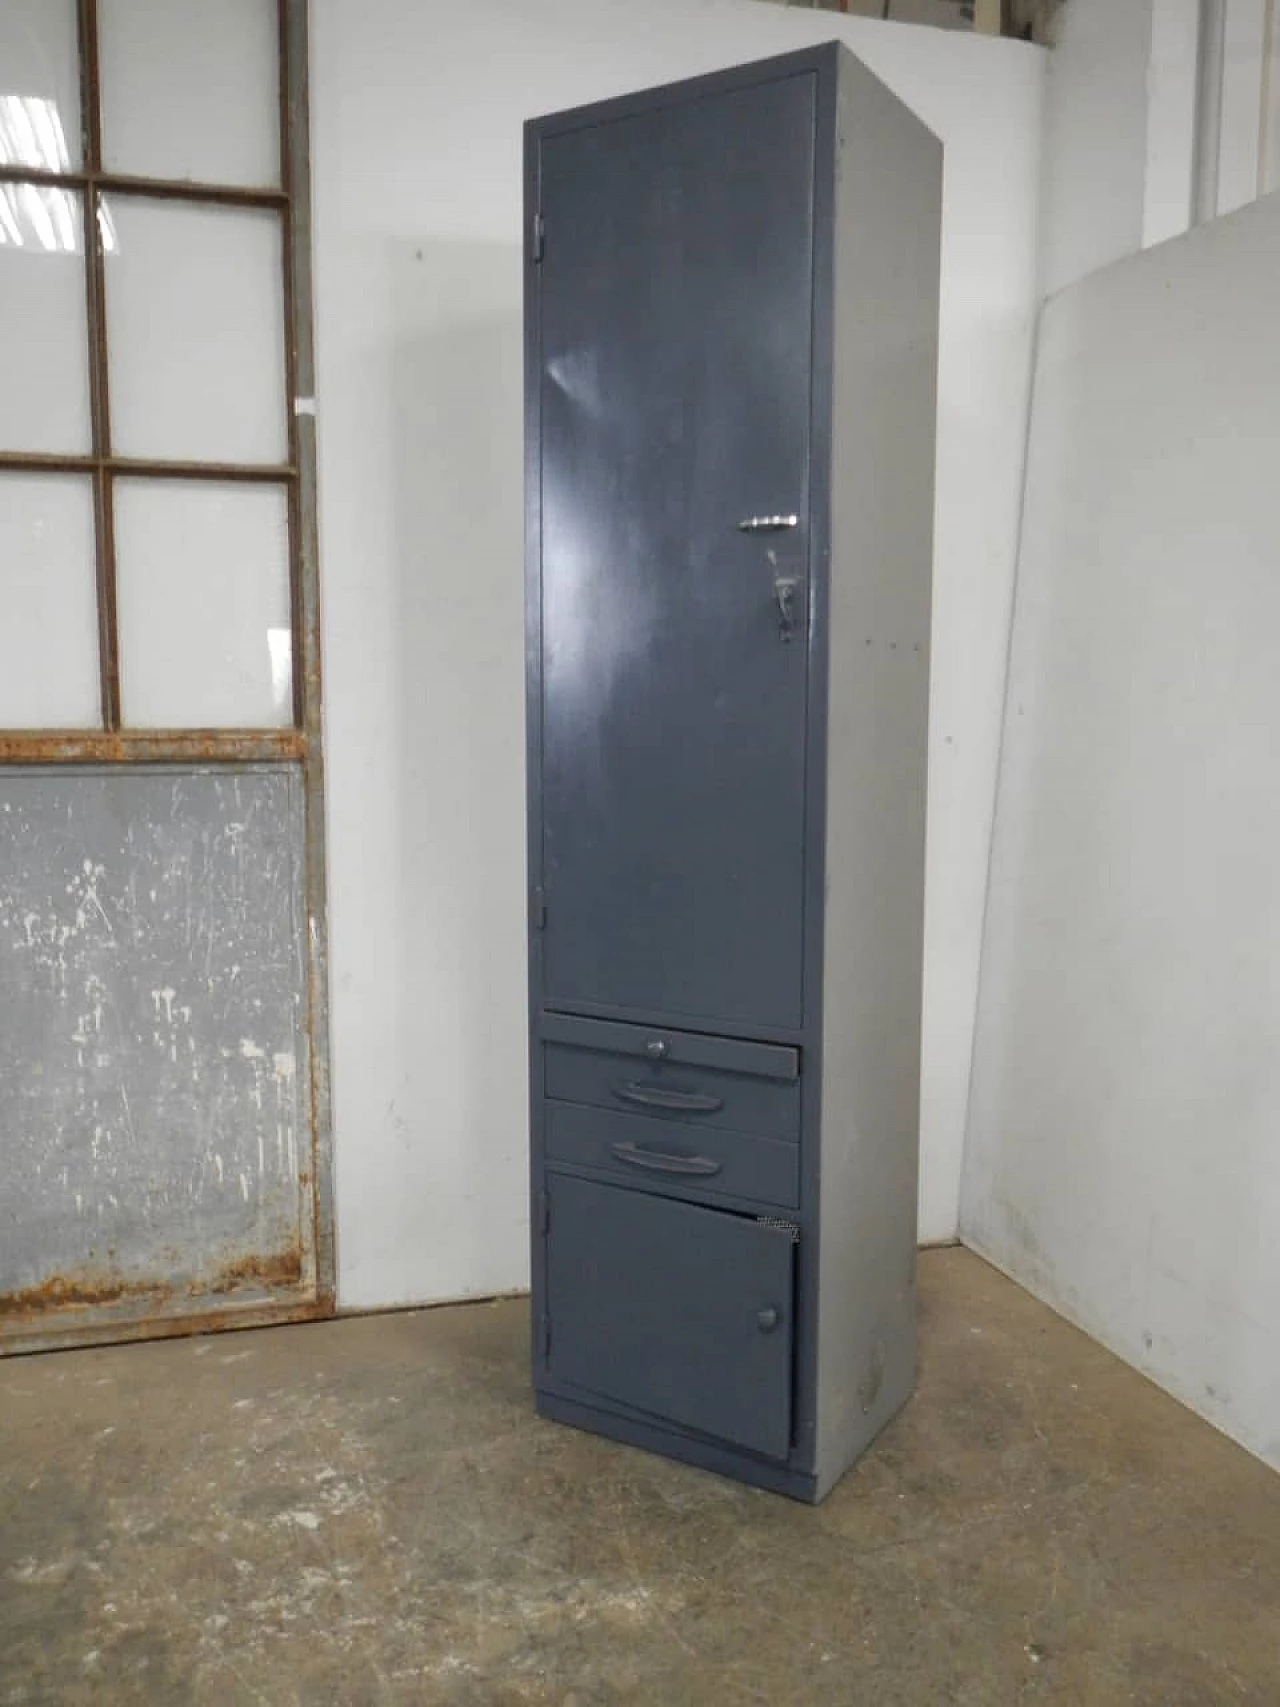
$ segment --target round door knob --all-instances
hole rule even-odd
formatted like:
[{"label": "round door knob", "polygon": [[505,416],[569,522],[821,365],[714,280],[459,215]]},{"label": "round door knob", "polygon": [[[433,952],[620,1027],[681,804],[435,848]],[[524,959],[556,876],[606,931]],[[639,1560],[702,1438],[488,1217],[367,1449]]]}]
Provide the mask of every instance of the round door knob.
[{"label": "round door knob", "polygon": [[757,1322],[759,1329],[762,1333],[772,1332],[778,1325],[780,1321],[780,1314],[776,1307],[769,1306],[757,1311]]},{"label": "round door knob", "polygon": [[651,1058],[662,1059],[667,1053],[667,1043],[661,1039],[653,1039],[646,1044],[646,1052]]}]

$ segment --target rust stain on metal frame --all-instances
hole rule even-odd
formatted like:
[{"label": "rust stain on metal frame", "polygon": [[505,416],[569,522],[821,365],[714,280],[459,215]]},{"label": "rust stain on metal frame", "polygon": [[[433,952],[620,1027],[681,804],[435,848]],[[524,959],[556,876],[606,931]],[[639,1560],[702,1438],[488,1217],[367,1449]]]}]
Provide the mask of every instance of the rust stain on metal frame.
[{"label": "rust stain on metal frame", "polygon": [[[331,1106],[328,1054],[328,980],[315,421],[294,409],[299,395],[315,396],[312,302],[307,0],[278,0],[280,92],[281,189],[259,190],[138,178],[102,172],[96,0],[79,0],[85,171],[63,175],[0,167],[0,181],[32,181],[81,191],[84,203],[91,365],[98,368],[92,454],[87,457],[0,455],[0,468],[90,473],[107,512],[107,530],[99,530],[99,575],[107,573],[110,622],[103,634],[104,731],[0,731],[0,764],[292,762],[301,765],[306,811],[304,836],[309,1059],[311,1083],[311,1165],[300,1172],[299,1187],[314,1209],[315,1296],[238,1304],[235,1294],[305,1286],[308,1266],[301,1246],[263,1256],[244,1255],[183,1295],[170,1282],[127,1282],[112,1275],[51,1276],[39,1287],[0,1300],[0,1355],[126,1340],[219,1332],[332,1317],[336,1309],[336,1257],[333,1211]],[[114,457],[110,450],[102,238],[96,215],[99,191],[278,209],[284,218],[286,373],[290,458],[288,466],[194,464]],[[295,656],[295,728],[288,730],[120,730],[110,483],[128,474],[175,478],[271,481],[288,484]],[[214,1310],[191,1309],[198,1298],[221,1298]]]},{"label": "rust stain on metal frame", "polygon": [[[292,219],[287,218],[282,247],[282,270],[284,345],[284,394],[286,398],[288,459],[293,468],[298,466],[297,359],[297,323],[294,256],[296,235]],[[294,155],[290,115],[291,97],[289,68],[290,50],[287,0],[277,0],[278,129],[281,183],[290,192],[294,175]],[[300,505],[296,484],[289,490],[287,521],[289,544],[291,627],[296,642],[301,630]],[[296,656],[292,682],[294,723],[301,727],[305,718],[306,684]]]},{"label": "rust stain on metal frame", "polygon": [[94,731],[36,730],[0,731],[0,764],[108,764],[301,762],[306,759],[309,744],[307,734],[295,729],[269,730],[210,730]]},{"label": "rust stain on metal frame", "polygon": [[304,763],[306,932],[311,1091],[313,1204],[317,1292],[329,1314],[336,1308],[336,1251],[333,1206],[332,1122],[328,1040],[329,984],[326,909],[327,884],[324,815],[325,776],[322,731],[321,623],[316,488],[316,424],[314,415],[297,412],[298,397],[314,398],[315,376],[312,304],[308,9],[306,0],[278,0],[282,181],[289,195],[286,238],[288,300],[286,304],[291,460],[299,471],[290,516],[294,550],[295,689],[300,722],[308,744]]},{"label": "rust stain on metal frame", "polygon": [[3,1349],[5,1355],[25,1355],[99,1345],[168,1338],[200,1336],[330,1319],[334,1313],[331,1305],[322,1300],[303,1299],[241,1305],[223,1304],[213,1311],[191,1310],[165,1317],[125,1316],[107,1322],[69,1321],[60,1326],[50,1322],[28,1332],[19,1324],[12,1334],[6,1334]]},{"label": "rust stain on metal frame", "polygon": [[247,1286],[268,1290],[286,1289],[302,1284],[304,1269],[303,1252],[295,1243],[286,1250],[267,1255],[249,1254],[225,1266],[211,1282],[199,1289],[204,1293],[227,1294]]},{"label": "rust stain on metal frame", "polygon": [[155,1278],[131,1279],[114,1272],[88,1269],[74,1274],[55,1273],[36,1286],[0,1296],[0,1322],[22,1321],[46,1327],[50,1315],[86,1309],[99,1309],[137,1302],[149,1307],[171,1303],[180,1296],[193,1300],[228,1295],[242,1290],[283,1291],[303,1284],[305,1267],[302,1249],[296,1242],[274,1253],[247,1253],[223,1264],[210,1278],[198,1280],[181,1289],[171,1281]]},{"label": "rust stain on metal frame", "polygon": [[133,1287],[121,1279],[87,1272],[79,1275],[54,1274],[40,1284],[17,1292],[0,1296],[0,1322],[17,1317],[38,1319],[49,1311],[73,1308],[91,1308],[118,1304],[130,1296],[141,1294],[151,1301],[168,1297],[171,1288],[153,1283]]},{"label": "rust stain on metal frame", "polygon": [[107,358],[104,255],[95,178],[101,166],[101,115],[97,0],[79,0],[77,16],[80,66],[83,178],[81,208],[84,251],[89,391],[95,520],[94,534],[99,648],[100,719],[107,730],[119,729],[121,719],[120,679],[112,492],[104,459],[110,455],[110,424]]},{"label": "rust stain on metal frame", "polygon": [[94,474],[103,471],[117,477],[137,476],[151,478],[283,484],[297,479],[297,469],[290,464],[251,464],[200,462],[106,455],[0,451],[0,468],[21,472]]},{"label": "rust stain on metal frame", "polygon": [[280,210],[286,205],[288,197],[286,189],[279,189],[211,184],[188,180],[169,180],[100,170],[76,172],[54,172],[28,166],[0,164],[0,182],[21,183],[83,191],[92,183],[102,193],[153,199],[191,201],[200,203]]}]

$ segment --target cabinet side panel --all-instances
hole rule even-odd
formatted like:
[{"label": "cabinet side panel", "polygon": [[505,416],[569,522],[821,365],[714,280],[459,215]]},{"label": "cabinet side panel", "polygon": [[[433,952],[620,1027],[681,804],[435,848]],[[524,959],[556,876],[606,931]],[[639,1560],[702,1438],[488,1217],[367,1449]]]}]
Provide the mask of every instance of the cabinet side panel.
[{"label": "cabinet side panel", "polygon": [[942,149],[936,138],[862,66],[841,56],[837,138],[825,936],[823,987],[818,1330],[817,1476],[819,1497],[908,1397],[915,1380],[915,1293],[930,609],[932,564]]}]

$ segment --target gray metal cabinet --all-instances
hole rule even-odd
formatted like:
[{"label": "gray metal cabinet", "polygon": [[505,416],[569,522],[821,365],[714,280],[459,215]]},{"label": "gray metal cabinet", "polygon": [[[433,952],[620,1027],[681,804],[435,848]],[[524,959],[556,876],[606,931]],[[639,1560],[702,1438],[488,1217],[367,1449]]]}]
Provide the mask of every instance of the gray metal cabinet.
[{"label": "gray metal cabinet", "polygon": [[527,580],[534,1376],[543,1413],[807,1499],[818,1499],[910,1393],[914,1380],[917,1139],[941,149],[935,138],[849,53],[832,45],[534,121],[526,129]]}]

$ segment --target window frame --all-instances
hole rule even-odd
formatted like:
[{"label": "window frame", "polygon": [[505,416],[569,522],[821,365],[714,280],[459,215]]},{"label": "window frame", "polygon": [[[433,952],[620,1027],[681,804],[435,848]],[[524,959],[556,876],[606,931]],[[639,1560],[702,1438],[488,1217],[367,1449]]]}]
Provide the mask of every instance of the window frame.
[{"label": "window frame", "polygon": [[[279,107],[280,180],[278,186],[253,187],[115,173],[103,166],[98,0],[76,0],[82,145],[79,169],[56,172],[0,163],[0,184],[27,183],[69,191],[82,196],[91,446],[84,455],[0,450],[0,472],[78,474],[91,478],[95,524],[95,570],[101,726],[64,729],[0,728],[0,763],[68,763],[304,761],[319,738],[320,641],[315,505],[314,371],[310,246],[310,199],[306,0],[276,0]],[[271,464],[120,456],[112,450],[104,240],[98,209],[105,196],[271,211],[280,219],[287,461]],[[292,714],[288,726],[271,728],[130,728],[122,715],[113,483],[120,477],[272,484],[286,491],[292,655]]]},{"label": "window frame", "polygon": [[[61,173],[0,164],[0,183],[29,182],[78,192],[83,196],[91,430],[90,453],[70,455],[0,451],[0,472],[89,474],[93,484],[102,727],[79,729],[0,728],[0,766],[91,768],[157,765],[188,773],[212,766],[281,765],[300,770],[304,801],[303,875],[305,916],[300,922],[305,970],[310,1066],[310,1161],[301,1163],[314,1214],[314,1290],[248,1311],[213,1312],[204,1325],[215,1328],[329,1317],[337,1307],[329,1037],[329,997],[320,598],[317,521],[310,140],[308,0],[274,0],[278,60],[280,173],[279,187],[245,187],[118,174],[103,169],[98,37],[98,0],[76,0],[82,141],[80,169]],[[287,462],[281,466],[119,457],[111,453],[105,308],[105,249],[97,209],[102,194],[276,211],[282,222],[282,274]],[[275,483],[286,489],[293,680],[292,724],[288,727],[131,729],[121,719],[112,486],[119,477]],[[23,1336],[21,1349],[142,1337],[157,1332],[196,1331],[197,1318],[168,1318],[162,1312],[125,1323],[65,1325],[51,1320]]]}]

